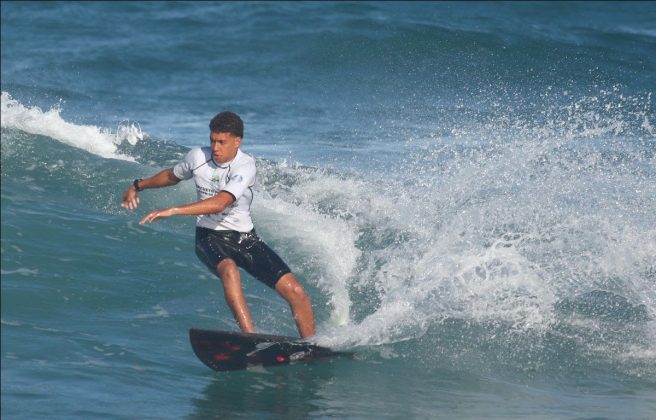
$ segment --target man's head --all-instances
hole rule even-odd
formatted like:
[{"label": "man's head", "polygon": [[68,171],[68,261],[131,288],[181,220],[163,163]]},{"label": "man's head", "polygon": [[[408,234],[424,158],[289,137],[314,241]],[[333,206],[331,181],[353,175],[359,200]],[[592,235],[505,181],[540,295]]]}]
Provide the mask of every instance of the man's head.
[{"label": "man's head", "polygon": [[225,111],[216,115],[210,122],[209,127],[211,132],[222,133],[230,133],[234,136],[241,138],[243,137],[243,120],[236,114],[229,111]]},{"label": "man's head", "polygon": [[235,158],[243,136],[243,122],[237,114],[227,111],[218,114],[212,119],[209,125],[210,131],[210,139],[212,151],[212,157],[215,162],[221,164],[226,163]]}]

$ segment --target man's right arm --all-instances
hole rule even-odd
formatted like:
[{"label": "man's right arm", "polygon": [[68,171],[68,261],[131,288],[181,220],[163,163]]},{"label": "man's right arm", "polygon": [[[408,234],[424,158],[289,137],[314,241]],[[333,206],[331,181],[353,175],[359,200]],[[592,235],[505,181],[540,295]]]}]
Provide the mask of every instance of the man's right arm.
[{"label": "man's right arm", "polygon": [[[155,175],[149,178],[137,180],[139,190],[154,188],[158,188],[175,185],[180,182],[180,179],[176,177],[173,171],[173,168],[169,168],[161,171]],[[132,210],[136,209],[138,207],[140,200],[137,190],[134,185],[130,185],[123,195],[122,207]]]}]

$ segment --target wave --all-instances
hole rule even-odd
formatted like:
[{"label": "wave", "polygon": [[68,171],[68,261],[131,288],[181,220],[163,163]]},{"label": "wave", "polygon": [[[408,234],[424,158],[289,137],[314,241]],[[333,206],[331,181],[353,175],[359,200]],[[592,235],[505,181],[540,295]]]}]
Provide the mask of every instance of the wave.
[{"label": "wave", "polygon": [[117,151],[118,145],[125,140],[132,144],[148,135],[142,132],[139,125],[128,121],[120,122],[116,132],[94,126],[73,124],[64,120],[61,116],[61,105],[53,107],[46,112],[37,107],[27,107],[11,97],[10,93],[2,91],[1,99],[2,128],[15,129],[32,134],[46,136],[78,148],[86,150],[101,157],[128,160],[134,160],[130,157]]},{"label": "wave", "polygon": [[[280,161],[258,160],[258,182],[253,210],[259,232],[288,261],[313,294],[320,325],[320,342],[331,346],[376,349],[386,356],[409,355],[423,363],[441,363],[468,369],[502,365],[521,370],[591,366],[608,368],[636,375],[651,375],[656,365],[656,266],[656,221],[650,209],[656,208],[656,162],[651,110],[648,106],[619,106],[635,102],[618,94],[582,99],[543,116],[544,122],[494,117],[477,127],[473,123],[452,135],[410,140],[405,158],[384,177],[366,173],[366,167],[347,173]],[[138,174],[148,174],[180,157],[185,148],[146,137],[132,145],[127,137],[117,144],[115,136],[93,126],[97,141],[114,147],[101,151],[81,140],[88,127],[62,121],[57,110],[52,115],[60,128],[46,136],[31,132],[34,122],[21,123],[17,115],[33,115],[45,122],[48,113],[26,108],[3,95],[3,125],[6,100],[14,120],[2,129],[3,212],[23,194],[40,194],[48,206],[62,217],[73,217],[54,204],[80,196],[85,207],[121,221],[126,213],[117,207],[122,188]],[[185,187],[150,196],[142,207],[189,201],[194,189]],[[173,221],[154,227],[168,233],[167,242],[186,243],[191,235],[189,223]],[[135,246],[145,249],[159,246],[147,235],[137,234]],[[180,261],[187,266],[197,264],[190,252],[191,261]],[[45,151],[45,166],[43,155],[33,152],[37,146]],[[130,229],[120,234],[127,237],[135,233]],[[173,277],[162,280],[174,285]]]}]

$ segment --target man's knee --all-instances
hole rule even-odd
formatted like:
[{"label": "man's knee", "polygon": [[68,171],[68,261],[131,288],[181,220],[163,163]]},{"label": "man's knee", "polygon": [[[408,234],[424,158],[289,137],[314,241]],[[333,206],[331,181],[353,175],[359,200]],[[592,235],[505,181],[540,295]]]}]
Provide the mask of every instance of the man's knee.
[{"label": "man's knee", "polygon": [[292,273],[288,273],[283,275],[276,284],[276,289],[280,295],[282,295],[286,300],[291,301],[301,301],[308,300],[309,302],[309,297],[305,291],[303,287],[295,278]]},{"label": "man's knee", "polygon": [[233,278],[239,274],[238,268],[234,260],[230,259],[231,258],[227,258],[220,261],[217,265],[216,270],[219,277],[224,281]]},{"label": "man's knee", "polygon": [[231,258],[223,258],[216,266],[216,272],[220,275],[225,274],[223,273],[227,274],[230,272],[238,269],[237,267],[237,263]]}]

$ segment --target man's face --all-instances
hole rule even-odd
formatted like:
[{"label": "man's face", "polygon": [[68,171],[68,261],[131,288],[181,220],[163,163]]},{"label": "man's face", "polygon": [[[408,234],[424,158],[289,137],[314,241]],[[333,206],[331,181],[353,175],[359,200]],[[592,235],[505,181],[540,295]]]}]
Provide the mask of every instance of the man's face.
[{"label": "man's face", "polygon": [[213,161],[222,164],[231,161],[236,155],[241,142],[241,137],[234,136],[233,134],[226,132],[222,133],[218,132],[211,132],[210,137]]}]

